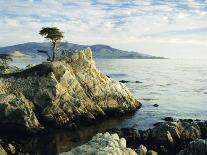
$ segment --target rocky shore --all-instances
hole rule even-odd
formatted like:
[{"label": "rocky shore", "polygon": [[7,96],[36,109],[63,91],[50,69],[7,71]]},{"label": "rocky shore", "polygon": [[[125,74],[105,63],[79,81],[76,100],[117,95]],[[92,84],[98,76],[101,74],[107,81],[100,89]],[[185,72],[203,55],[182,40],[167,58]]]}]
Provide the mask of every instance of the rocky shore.
[{"label": "rocky shore", "polygon": [[85,155],[85,154],[92,155],[96,154],[99,155],[112,155],[110,154],[119,155],[207,155],[207,121],[177,120],[177,121],[170,119],[170,121],[167,121],[156,124],[154,128],[142,131],[137,129],[132,128],[110,129],[106,133],[102,134],[100,133],[95,136],[87,143],[83,145],[73,149],[71,151],[60,154],[61,155],[76,155],[80,154]]},{"label": "rocky shore", "polygon": [[142,155],[147,154],[147,149],[148,150],[152,150],[155,152],[152,154],[167,155],[173,155],[177,154],[182,155],[203,155],[207,154],[207,127],[207,122],[205,121],[186,119],[175,120],[169,117],[167,117],[165,122],[156,123],[154,128],[145,130],[140,130],[133,128],[126,128],[116,129],[118,128],[109,129],[108,132],[112,134],[117,133],[121,137],[125,138],[127,142],[127,147],[134,148],[137,153]]}]

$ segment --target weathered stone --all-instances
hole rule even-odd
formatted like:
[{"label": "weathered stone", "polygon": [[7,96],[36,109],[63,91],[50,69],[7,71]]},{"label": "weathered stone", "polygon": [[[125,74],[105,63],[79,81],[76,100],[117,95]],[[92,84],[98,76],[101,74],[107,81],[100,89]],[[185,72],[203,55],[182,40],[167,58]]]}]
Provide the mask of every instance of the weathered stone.
[{"label": "weathered stone", "polygon": [[[21,122],[25,127],[31,126],[29,127],[39,128],[38,120],[47,124],[59,126],[64,126],[68,127],[75,126],[74,124],[80,125],[85,124],[94,123],[96,120],[101,119],[108,115],[118,115],[133,111],[141,106],[141,105],[129,91],[124,84],[111,80],[96,69],[94,61],[92,59],[92,51],[88,48],[84,50],[73,54],[69,57],[60,61],[48,62],[43,63],[22,71],[10,74],[0,75],[0,94],[4,95],[6,98],[10,98],[10,94],[14,94],[18,92],[22,94],[27,102],[31,102],[34,106],[27,106],[25,102],[21,104],[23,108],[27,109],[24,113],[21,107],[16,106],[17,110],[16,120],[21,120],[20,116],[26,118],[34,118],[35,122],[27,122],[28,124]],[[14,124],[7,116],[5,120],[0,119],[0,124],[6,121],[11,124]],[[5,109],[4,105],[9,105],[11,104],[3,101],[2,108]],[[21,100],[21,96],[16,96],[17,99]],[[38,115],[38,119],[36,119],[36,114]],[[6,116],[5,113],[0,115]],[[2,112],[6,113],[6,111]]]},{"label": "weathered stone", "polygon": [[7,148],[8,152],[12,153],[10,154],[15,154],[16,150],[14,146],[12,144],[8,144]]},{"label": "weathered stone", "polygon": [[147,149],[144,145],[140,145],[135,151],[136,151],[138,155],[146,155],[147,153]]},{"label": "weathered stone", "polygon": [[158,153],[156,151],[150,150],[147,152],[147,155],[158,155]]},{"label": "weathered stone", "polygon": [[42,128],[33,111],[33,104],[22,95],[23,94],[0,94],[0,121],[1,125],[5,126],[9,126],[12,127],[12,125],[16,125],[16,127],[18,127],[22,129],[29,130],[37,129]]},{"label": "weathered stone", "polygon": [[197,140],[190,142],[190,143],[187,148],[184,148],[186,149],[180,151],[177,155],[206,155],[207,153],[207,140],[201,139],[197,139]]},{"label": "weathered stone", "polygon": [[1,145],[0,146],[0,155],[7,155],[7,153]]},{"label": "weathered stone", "polygon": [[135,151],[129,148],[126,148],[126,140],[123,138],[119,139],[118,135],[111,135],[108,133],[104,133],[106,134],[98,134],[92,138],[92,140],[85,144],[71,150],[72,151],[62,153],[58,155],[61,155],[99,155],[137,155]]}]

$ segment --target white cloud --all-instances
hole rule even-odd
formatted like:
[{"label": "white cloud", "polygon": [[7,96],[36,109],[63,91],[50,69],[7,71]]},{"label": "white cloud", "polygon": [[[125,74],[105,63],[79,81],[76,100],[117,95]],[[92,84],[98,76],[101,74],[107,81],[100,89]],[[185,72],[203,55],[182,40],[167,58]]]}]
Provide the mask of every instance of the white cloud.
[{"label": "white cloud", "polygon": [[[99,43],[112,45],[112,46],[129,50],[143,51],[150,54],[162,56],[164,50],[168,50],[166,44],[169,44],[174,51],[169,54],[170,57],[177,57],[180,45],[185,46],[190,55],[194,56],[197,51],[189,50],[199,46],[200,53],[202,53],[201,57],[207,57],[206,50],[205,51],[207,36],[202,33],[195,31],[183,33],[184,30],[197,29],[207,27],[207,1],[204,2],[192,0],[187,1],[178,1],[148,0],[144,1],[140,0],[133,1],[123,0],[79,0],[75,1],[69,0],[30,0],[26,1],[20,0],[13,1],[7,0],[2,0],[0,3],[0,31],[1,35],[0,42],[0,46],[1,46],[31,41],[41,41],[45,40],[38,35],[38,31],[44,26],[56,26],[65,32],[65,40],[76,43],[91,44]],[[181,51],[186,51],[183,47]],[[205,34],[207,30],[203,29]],[[163,35],[163,33],[168,33],[167,35]],[[164,53],[165,57],[168,53]]]}]

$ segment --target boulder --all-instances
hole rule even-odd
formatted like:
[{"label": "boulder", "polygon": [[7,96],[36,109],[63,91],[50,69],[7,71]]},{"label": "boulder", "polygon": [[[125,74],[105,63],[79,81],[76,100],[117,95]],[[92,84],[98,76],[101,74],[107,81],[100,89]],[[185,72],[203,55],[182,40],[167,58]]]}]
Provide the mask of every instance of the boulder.
[{"label": "boulder", "polygon": [[140,145],[135,151],[136,151],[138,155],[146,155],[147,153],[147,149],[144,145]]},{"label": "boulder", "polygon": [[0,155],[7,155],[7,153],[1,145],[0,146]]},{"label": "boulder", "polygon": [[207,140],[205,139],[197,139],[197,140],[190,142],[190,143],[187,148],[186,147],[183,151],[182,149],[179,153],[176,154],[179,155],[206,155],[207,153]]},{"label": "boulder", "polygon": [[[137,100],[130,92],[124,84],[110,79],[95,68],[95,64],[92,58],[92,53],[90,48],[77,52],[72,53],[69,57],[58,61],[50,62],[45,62],[39,65],[17,72],[8,74],[0,75],[0,93],[6,98],[14,100],[21,100],[16,104],[10,103],[10,101],[1,100],[0,105],[2,107],[0,117],[5,118],[0,120],[0,124],[4,124],[6,122],[10,124],[16,124],[16,122],[9,118],[15,115],[15,120],[22,120],[17,123],[30,128],[40,128],[40,126],[46,126],[50,125],[55,126],[72,127],[85,124],[93,123],[100,119],[113,115],[119,115],[134,111],[142,105]],[[14,114],[8,117],[6,108],[13,109],[10,111],[15,111]],[[17,92],[23,95],[14,94]]]},{"label": "boulder", "polygon": [[113,134],[111,135],[107,132],[103,134],[100,133],[93,137],[89,142],[85,144],[75,148],[68,152],[65,152],[58,155],[62,155],[101,155],[109,155],[113,154],[122,155],[137,155],[137,153],[133,150],[129,148],[126,147],[126,140],[123,138],[119,138],[118,134]]},{"label": "boulder", "polygon": [[0,125],[2,126],[1,129],[6,126],[9,128],[11,128],[15,127],[15,130],[19,130],[17,129],[34,132],[36,129],[41,129],[42,127],[37,119],[33,110],[34,106],[34,105],[21,94],[0,94]]},{"label": "boulder", "polygon": [[158,153],[156,151],[150,150],[147,152],[147,155],[158,155]]}]

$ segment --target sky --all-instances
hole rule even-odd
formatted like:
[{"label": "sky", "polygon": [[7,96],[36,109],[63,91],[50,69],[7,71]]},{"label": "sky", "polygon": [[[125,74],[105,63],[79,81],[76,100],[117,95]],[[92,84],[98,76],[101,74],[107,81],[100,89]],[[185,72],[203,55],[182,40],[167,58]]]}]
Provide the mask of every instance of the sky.
[{"label": "sky", "polygon": [[116,48],[131,51],[135,51],[158,56],[162,56],[170,58],[190,58],[207,59],[207,0],[0,0],[0,47],[27,42],[41,42],[46,40],[39,35],[39,30],[43,27],[57,27],[64,32],[64,41],[86,45],[99,44],[106,44]]}]

